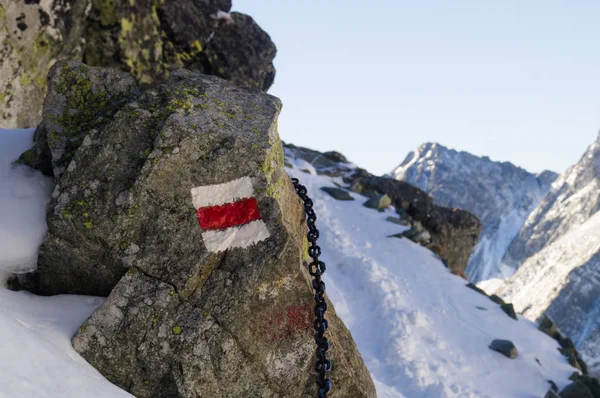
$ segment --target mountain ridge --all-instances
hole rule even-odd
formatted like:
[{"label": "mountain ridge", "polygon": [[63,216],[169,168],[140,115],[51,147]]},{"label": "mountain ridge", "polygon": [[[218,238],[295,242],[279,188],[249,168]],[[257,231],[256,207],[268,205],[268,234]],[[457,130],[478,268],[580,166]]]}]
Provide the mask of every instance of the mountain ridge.
[{"label": "mountain ridge", "polygon": [[506,278],[515,271],[515,267],[504,265],[502,259],[513,238],[518,234],[523,224],[531,212],[543,198],[558,175],[548,170],[535,174],[528,171],[509,162],[496,162],[486,156],[482,157],[463,151],[457,151],[436,143],[425,143],[409,153],[403,162],[390,173],[397,179],[408,182],[422,189],[433,197],[440,205],[462,208],[476,215],[483,223],[483,230],[467,267],[467,275],[474,283],[493,278]]}]

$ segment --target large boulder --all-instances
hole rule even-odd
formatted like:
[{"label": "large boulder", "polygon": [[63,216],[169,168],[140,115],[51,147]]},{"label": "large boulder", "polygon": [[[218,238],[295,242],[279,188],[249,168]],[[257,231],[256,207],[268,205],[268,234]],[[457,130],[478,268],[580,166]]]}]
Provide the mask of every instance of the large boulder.
[{"label": "large boulder", "polygon": [[60,59],[78,60],[93,66],[113,66],[132,73],[142,87],[150,87],[165,81],[172,70],[183,67],[206,74],[219,76],[241,86],[267,90],[274,81],[275,70],[272,62],[277,51],[270,38],[251,17],[238,13],[230,13],[231,0],[182,1],[147,0],[125,1],[103,0],[80,0],[20,1],[0,0],[0,100],[0,127],[33,127],[40,121],[43,97],[46,91],[45,76],[54,62]]},{"label": "large boulder", "polygon": [[[314,298],[305,258],[307,244],[303,208],[283,167],[283,149],[276,130],[281,102],[257,89],[244,89],[215,77],[179,70],[172,73],[168,81],[122,106],[106,124],[80,133],[81,141],[59,179],[47,209],[48,234],[40,250],[38,265],[39,289],[44,294],[71,293],[109,296],[104,304],[91,316],[72,339],[73,347],[109,380],[138,397],[310,397],[316,394],[314,367],[316,356],[313,333]],[[329,303],[327,335],[333,345],[330,354],[335,370],[329,374],[339,396],[375,397],[374,385],[350,334]],[[71,64],[69,71],[86,71]],[[66,72],[64,68],[57,68],[57,77]]]}]

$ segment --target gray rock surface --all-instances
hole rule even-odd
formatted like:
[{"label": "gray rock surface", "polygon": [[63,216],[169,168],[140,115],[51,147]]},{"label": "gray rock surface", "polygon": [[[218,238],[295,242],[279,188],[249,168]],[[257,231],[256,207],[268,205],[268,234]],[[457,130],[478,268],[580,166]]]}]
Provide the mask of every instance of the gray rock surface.
[{"label": "gray rock surface", "polygon": [[42,104],[46,87],[46,75],[53,63],[59,58],[82,58],[81,40],[84,32],[83,22],[89,10],[89,1],[50,0],[46,1],[24,1],[0,0],[0,127],[13,128],[35,127],[41,119]]},{"label": "gray rock surface", "polygon": [[596,398],[592,393],[586,384],[578,380],[564,388],[559,395],[562,398]]},{"label": "gray rock surface", "polygon": [[350,195],[348,191],[345,190],[340,188],[330,187],[321,187],[321,190],[328,193],[330,196],[337,200],[346,201],[351,201],[355,199]]},{"label": "gray rock surface", "polygon": [[[134,78],[129,74],[115,69],[91,68],[77,61],[57,61],[48,73],[48,93],[44,101],[42,122],[38,127],[34,136],[35,146],[20,157],[20,161],[40,170],[46,174],[58,177],[62,174],[86,136],[111,121],[114,114],[127,103],[137,98],[140,92]],[[75,168],[76,162],[69,166]]]},{"label": "gray rock surface", "polygon": [[507,162],[496,162],[486,157],[480,157],[464,152],[455,151],[434,143],[426,143],[408,155],[402,164],[391,173],[394,178],[413,184],[430,194],[438,205],[460,208],[468,211],[478,217],[482,224],[482,230],[479,241],[467,266],[466,272],[469,280],[475,283],[494,277],[507,277],[515,271],[517,265],[503,268],[501,260],[510,243],[532,211],[548,191],[553,180],[558,176],[554,173],[547,171],[537,176]]},{"label": "gray rock surface", "polygon": [[172,69],[183,68],[221,77],[241,86],[267,90],[274,82],[275,70],[272,62],[276,53],[276,49],[268,34],[261,29],[251,17],[240,13],[230,13],[231,0],[194,1],[190,0],[171,1],[143,0],[128,1],[96,0],[61,0],[27,1],[0,0],[0,127],[34,127],[41,119],[42,100],[46,91],[46,74],[56,60],[65,59],[83,61],[90,66],[112,66],[131,73],[142,87],[150,87],[165,81]]},{"label": "gray rock surface", "polygon": [[382,211],[391,205],[392,201],[390,197],[386,194],[380,194],[369,199],[365,202],[363,204],[365,207],[374,209]]},{"label": "gray rock surface", "polygon": [[501,340],[497,339],[493,340],[489,347],[489,348],[502,354],[509,358],[513,359],[517,357],[518,352],[516,346],[511,341],[507,340]]},{"label": "gray rock surface", "polygon": [[[168,82],[121,106],[108,122],[82,133],[63,173],[57,176],[57,184],[47,210],[49,231],[38,256],[39,292],[46,294],[66,293],[108,295],[106,302],[94,312],[71,340],[74,348],[110,381],[138,397],[313,397],[316,392],[314,370],[315,350],[312,332],[314,298],[305,260],[306,235],[303,208],[283,167],[283,152],[276,128],[281,102],[259,90],[244,89],[214,77],[179,70],[172,73]],[[330,354],[335,370],[330,376],[339,397],[375,397],[374,385],[351,336],[329,303],[327,335],[333,345]],[[247,236],[240,227],[213,226],[231,219],[218,214],[202,221],[196,202],[217,200],[223,183],[242,180],[247,188],[231,190],[231,201],[250,199],[260,218],[244,225],[262,223],[265,231]],[[59,80],[73,71],[86,75],[86,67],[70,63],[68,68],[58,67],[54,76]],[[89,84],[86,79],[75,79],[70,89],[76,93]],[[106,91],[119,86],[123,79],[116,79]],[[95,71],[106,77],[113,72]]]},{"label": "gray rock surface", "polygon": [[500,306],[501,309],[510,317],[515,320],[518,320],[516,313],[512,304],[508,303],[501,303]]}]

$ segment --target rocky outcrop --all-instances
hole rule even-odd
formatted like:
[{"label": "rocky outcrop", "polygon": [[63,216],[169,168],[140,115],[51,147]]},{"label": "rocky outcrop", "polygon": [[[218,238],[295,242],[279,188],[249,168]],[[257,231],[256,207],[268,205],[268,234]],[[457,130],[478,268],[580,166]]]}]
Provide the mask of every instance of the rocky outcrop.
[{"label": "rocky outcrop", "polygon": [[422,190],[402,181],[384,177],[376,177],[348,162],[346,158],[336,152],[321,153],[316,151],[291,145],[285,145],[286,155],[291,158],[304,160],[309,168],[314,169],[316,173],[340,178],[346,184],[346,188],[367,198],[375,198],[368,203],[379,203],[384,199],[383,205],[387,206],[391,202],[402,219],[412,227],[410,237],[419,243],[430,248],[443,258],[450,270],[454,273],[463,276],[470,254],[477,241],[481,226],[477,218],[471,214],[463,210],[438,206],[430,196]]},{"label": "rocky outcrop", "polygon": [[219,76],[241,86],[267,90],[274,81],[275,70],[272,62],[277,50],[268,35],[249,16],[238,13],[229,13],[232,1],[224,0],[167,2],[163,0],[116,1],[108,0],[85,0],[79,1],[59,0],[18,2],[7,0],[0,0],[0,88],[0,124],[4,127],[31,127],[37,125],[41,118],[42,101],[46,92],[45,77],[53,63],[59,59],[69,59],[82,61],[91,66],[112,66],[131,73],[144,89],[165,81],[172,70],[183,67],[201,73]]},{"label": "rocky outcrop", "polygon": [[466,270],[469,280],[475,283],[492,278],[508,278],[519,265],[511,263],[509,268],[501,261],[509,245],[529,215],[548,191],[552,182],[558,177],[554,172],[546,171],[538,175],[530,173],[507,162],[495,162],[486,157],[480,157],[464,152],[455,151],[435,143],[426,143],[408,155],[402,164],[392,172],[392,176],[422,189],[433,197],[437,205],[461,208],[478,217],[482,224],[482,231]]},{"label": "rocky outcrop", "polygon": [[[179,70],[173,72],[167,82],[118,107],[116,100],[106,105],[107,109],[119,108],[110,120],[91,129],[84,125],[74,136],[70,158],[51,150],[51,162],[65,161],[65,171],[57,176],[57,183],[47,210],[48,232],[38,259],[39,291],[45,294],[71,293],[109,296],[72,338],[73,347],[110,381],[138,397],[310,397],[315,395],[314,298],[305,255],[307,229],[302,205],[283,167],[283,152],[276,128],[281,101],[256,89],[244,89],[214,77]],[[329,374],[339,396],[375,397],[374,385],[351,336],[329,302],[327,335],[331,342],[330,356],[336,371]],[[74,80],[70,90],[79,92],[89,76],[109,76],[116,71],[92,69],[72,62],[56,65],[51,77],[61,81],[73,73],[82,77]],[[106,82],[107,96],[123,87],[124,75]],[[52,122],[55,129],[65,128],[61,119]],[[51,84],[49,98],[55,98],[57,86]]]},{"label": "rocky outcrop", "polygon": [[11,128],[35,127],[41,119],[41,113],[46,87],[46,76],[53,63],[58,59],[81,59],[83,51],[81,39],[84,35],[84,22],[87,14],[89,1],[52,0],[48,1],[22,1],[0,0],[0,126]]}]

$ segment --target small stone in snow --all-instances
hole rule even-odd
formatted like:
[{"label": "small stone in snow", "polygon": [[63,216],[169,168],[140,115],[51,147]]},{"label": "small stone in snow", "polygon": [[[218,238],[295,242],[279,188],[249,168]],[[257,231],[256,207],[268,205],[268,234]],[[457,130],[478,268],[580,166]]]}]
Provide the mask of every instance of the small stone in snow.
[{"label": "small stone in snow", "polygon": [[511,359],[515,358],[518,354],[517,349],[511,341],[507,340],[501,340],[497,339],[493,340],[489,347],[491,349],[502,354]]},{"label": "small stone in snow", "polygon": [[499,305],[501,308],[507,315],[516,320],[518,320],[516,313],[512,304],[508,303],[507,303]]},{"label": "small stone in snow", "polygon": [[320,189],[325,192],[327,193],[335,199],[337,200],[346,201],[350,201],[355,199],[346,191],[346,190],[338,188],[332,187],[321,187]]}]

